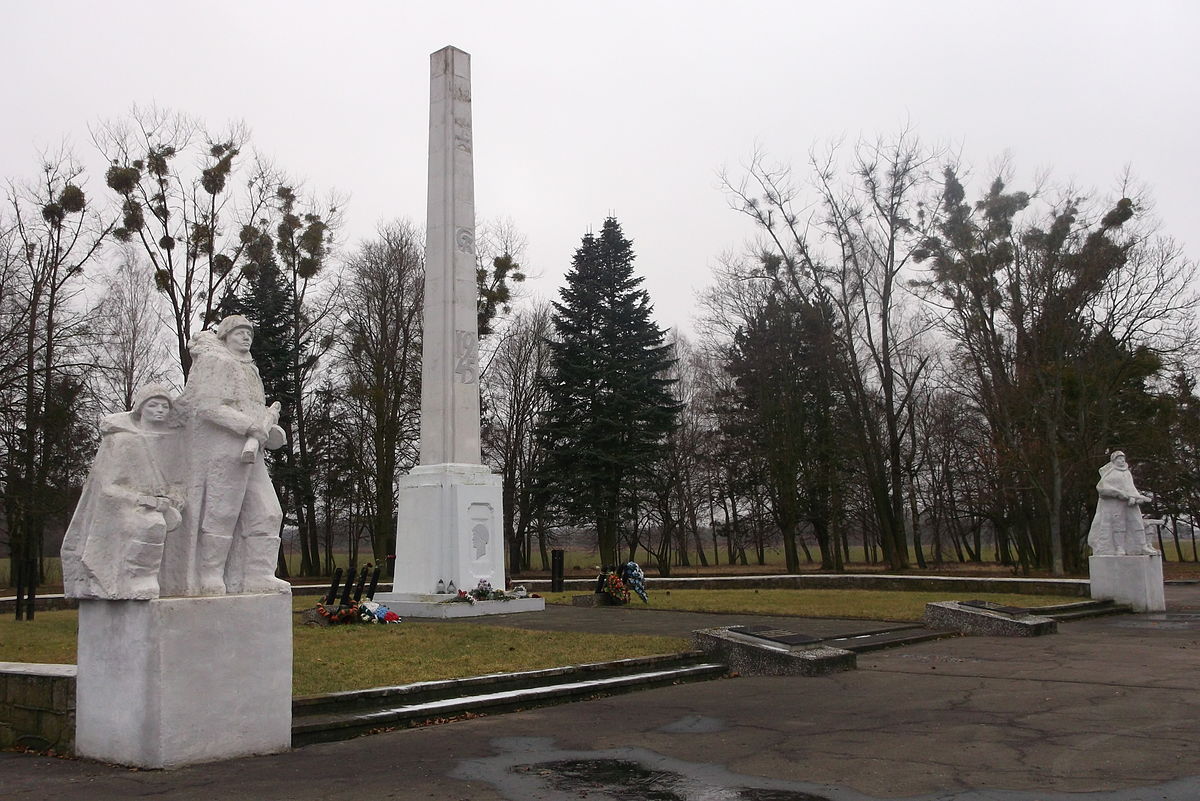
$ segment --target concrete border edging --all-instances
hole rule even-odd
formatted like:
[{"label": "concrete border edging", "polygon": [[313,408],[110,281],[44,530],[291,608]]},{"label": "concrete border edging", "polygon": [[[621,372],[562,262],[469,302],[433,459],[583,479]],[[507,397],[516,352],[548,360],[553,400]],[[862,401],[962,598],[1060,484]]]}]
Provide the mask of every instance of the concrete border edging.
[{"label": "concrete border edging", "polygon": [[723,627],[693,631],[691,638],[694,647],[704,652],[710,657],[727,665],[732,672],[747,676],[817,676],[856,669],[856,654],[850,651],[826,646],[818,646],[796,649],[754,638]]},{"label": "concrete border edging", "polygon": [[22,746],[41,751],[53,750],[61,754],[71,754],[74,750],[75,726],[75,688],[77,669],[75,665],[56,664],[0,662],[0,748]]},{"label": "concrete border edging", "polygon": [[[651,592],[670,589],[851,589],[972,593],[991,592],[1058,595],[1073,597],[1089,597],[1089,579],[1065,579],[1002,577],[920,576],[885,574],[772,574],[755,576],[653,577],[646,578],[647,589]],[[595,578],[571,578],[564,581],[567,591],[585,591],[595,585]],[[529,579],[520,581],[531,591],[546,592],[550,585],[549,579]]]},{"label": "concrete border edging", "polygon": [[1021,637],[1039,636],[1057,633],[1057,621],[1051,618],[1030,614],[1013,615],[981,608],[964,606],[958,601],[927,603],[922,622],[928,628],[941,631],[954,631],[970,635]]}]

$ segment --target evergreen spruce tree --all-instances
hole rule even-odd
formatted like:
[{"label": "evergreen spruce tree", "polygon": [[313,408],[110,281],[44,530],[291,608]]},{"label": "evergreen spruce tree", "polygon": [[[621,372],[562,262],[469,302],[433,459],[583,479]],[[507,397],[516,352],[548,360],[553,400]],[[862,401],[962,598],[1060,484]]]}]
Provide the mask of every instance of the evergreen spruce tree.
[{"label": "evergreen spruce tree", "polygon": [[728,350],[725,368],[736,384],[721,395],[724,433],[761,459],[774,516],[783,537],[786,566],[789,574],[800,571],[800,526],[808,522],[820,549],[822,569],[839,571],[845,565],[834,532],[841,510],[842,483],[852,460],[844,445],[849,439],[850,413],[837,389],[837,372],[845,364],[838,354],[836,317],[829,303],[770,295],[738,330]]},{"label": "evergreen spruce tree", "polygon": [[668,391],[672,380],[664,376],[672,360],[663,332],[652,320],[650,299],[633,270],[634,252],[615,218],[607,218],[599,235],[587,234],[576,252],[553,316],[555,337],[551,344],[551,372],[547,382],[549,408],[540,430],[549,454],[542,481],[571,519],[595,523],[601,560],[609,568],[618,565],[618,536],[627,481],[654,462],[675,422],[679,408]]}]

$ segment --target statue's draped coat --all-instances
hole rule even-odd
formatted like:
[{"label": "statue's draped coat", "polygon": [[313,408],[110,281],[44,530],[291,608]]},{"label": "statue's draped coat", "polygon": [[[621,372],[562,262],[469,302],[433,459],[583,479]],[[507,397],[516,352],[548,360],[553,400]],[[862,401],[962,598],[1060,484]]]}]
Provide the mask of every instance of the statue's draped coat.
[{"label": "statue's draped coat", "polygon": [[111,599],[136,598],[143,594],[129,587],[129,575],[125,565],[139,556],[129,552],[141,543],[162,544],[166,533],[164,513],[138,503],[140,498],[178,495],[163,472],[164,451],[174,436],[140,430],[129,411],[107,416],[100,422],[101,443],[63,542],[62,561],[65,594],[69,597]]},{"label": "statue's draped coat", "polygon": [[1099,499],[1096,512],[1089,530],[1088,543],[1095,555],[1110,555],[1121,551],[1133,554],[1142,553],[1145,549],[1145,529],[1139,505],[1129,505],[1129,499],[1141,497],[1134,484],[1132,474],[1128,467],[1123,469],[1114,464],[1109,463],[1100,468],[1100,479],[1097,485]]}]

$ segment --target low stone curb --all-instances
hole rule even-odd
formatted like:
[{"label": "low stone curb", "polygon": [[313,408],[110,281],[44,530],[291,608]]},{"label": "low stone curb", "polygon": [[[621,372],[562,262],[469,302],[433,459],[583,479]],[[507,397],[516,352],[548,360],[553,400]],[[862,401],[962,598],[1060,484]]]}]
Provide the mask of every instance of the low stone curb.
[{"label": "low stone curb", "polygon": [[19,746],[42,751],[53,750],[62,754],[73,753],[75,730],[75,681],[77,672],[76,665],[0,662],[0,748]]},{"label": "low stone curb", "polygon": [[694,647],[716,660],[728,665],[731,671],[744,676],[817,676],[856,669],[856,654],[851,651],[821,645],[795,648],[762,640],[723,627],[693,631],[691,639]]},{"label": "low stone curb", "polygon": [[[1074,597],[1089,597],[1089,579],[1067,579],[1000,577],[920,576],[881,574],[772,574],[753,576],[663,577],[646,577],[646,585],[649,592],[671,589],[848,589],[949,592],[966,594],[988,592],[1055,595]],[[569,591],[587,590],[594,587],[596,578],[565,578],[563,587]],[[531,591],[549,592],[550,579],[522,579],[521,583]]]},{"label": "low stone curb", "polygon": [[494,713],[553,704],[683,682],[711,680],[727,674],[727,666],[695,652],[618,660],[514,673],[497,674],[295,698],[293,704],[292,740],[294,747],[346,739],[386,729],[411,726],[478,713]]},{"label": "low stone curb", "polygon": [[1011,614],[982,608],[965,606],[955,601],[927,603],[923,619],[924,625],[928,628],[943,631],[956,631],[963,634],[991,636],[1027,637],[1057,633],[1057,621],[1051,618],[1030,614]]}]

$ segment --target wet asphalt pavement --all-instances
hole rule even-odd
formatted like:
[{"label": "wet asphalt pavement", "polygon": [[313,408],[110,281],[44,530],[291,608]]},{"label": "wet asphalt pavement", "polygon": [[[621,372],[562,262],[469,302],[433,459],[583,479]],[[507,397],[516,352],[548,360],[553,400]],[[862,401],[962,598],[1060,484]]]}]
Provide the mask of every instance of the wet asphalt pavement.
[{"label": "wet asphalt pavement", "polygon": [[[158,797],[182,801],[440,799],[472,801],[561,799],[683,801],[862,801],[915,798],[930,801],[1198,801],[1200,791],[1200,584],[1167,586],[1168,614],[1115,616],[1061,624],[1058,635],[1035,638],[954,638],[859,655],[858,670],[819,678],[734,678],[658,689],[303,748],[288,753],[159,772],[15,753],[0,753],[0,798],[4,801],[100,801]],[[756,622],[754,616],[554,607],[545,615],[512,615],[511,626],[678,634],[693,628]],[[878,626],[870,622],[769,618],[792,630],[817,634]]]}]

